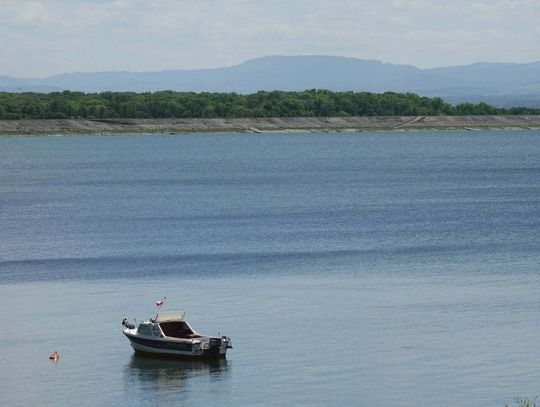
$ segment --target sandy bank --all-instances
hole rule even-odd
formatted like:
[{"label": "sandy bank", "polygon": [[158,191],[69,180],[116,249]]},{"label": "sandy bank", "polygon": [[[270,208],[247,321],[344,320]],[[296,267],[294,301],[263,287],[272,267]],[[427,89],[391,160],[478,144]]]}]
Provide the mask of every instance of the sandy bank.
[{"label": "sandy bank", "polygon": [[471,130],[484,129],[540,129],[540,116],[420,116],[416,117],[398,116],[382,116],[380,117],[341,117],[319,118],[314,117],[298,118],[245,118],[223,119],[147,119],[77,120],[0,120],[0,135],[76,134],[127,134],[160,133],[217,132],[255,132],[336,131],[406,130],[440,130],[463,129]]}]

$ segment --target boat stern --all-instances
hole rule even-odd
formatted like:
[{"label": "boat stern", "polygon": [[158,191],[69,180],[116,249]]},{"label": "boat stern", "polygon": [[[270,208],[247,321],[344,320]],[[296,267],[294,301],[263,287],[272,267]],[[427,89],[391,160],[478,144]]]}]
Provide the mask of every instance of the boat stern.
[{"label": "boat stern", "polygon": [[221,337],[207,337],[202,343],[203,357],[207,358],[224,357],[226,356],[227,350],[232,348],[232,343],[229,337],[223,336]]}]

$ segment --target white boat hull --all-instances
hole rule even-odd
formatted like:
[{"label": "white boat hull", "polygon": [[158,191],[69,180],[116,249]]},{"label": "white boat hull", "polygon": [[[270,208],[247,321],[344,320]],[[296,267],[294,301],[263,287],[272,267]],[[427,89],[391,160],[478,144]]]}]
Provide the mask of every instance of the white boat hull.
[{"label": "white boat hull", "polygon": [[[131,345],[135,352],[163,356],[193,358],[214,358],[225,357],[229,344],[226,339],[214,338],[205,338],[207,343],[197,340],[180,340],[173,338],[162,338],[156,339],[146,338],[139,335],[133,334],[127,329],[123,332],[129,340]],[[210,339],[216,342],[212,346],[209,346]]]}]

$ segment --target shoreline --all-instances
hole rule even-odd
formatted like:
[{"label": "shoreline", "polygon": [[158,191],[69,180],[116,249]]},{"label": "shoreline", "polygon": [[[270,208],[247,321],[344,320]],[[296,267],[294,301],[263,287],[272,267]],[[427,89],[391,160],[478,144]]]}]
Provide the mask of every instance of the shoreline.
[{"label": "shoreline", "polygon": [[211,133],[221,132],[236,133],[350,132],[381,131],[407,131],[430,130],[434,131],[457,130],[540,130],[540,115],[503,115],[499,116],[381,116],[359,117],[298,117],[207,119],[201,118],[179,119],[92,119],[0,120],[0,136],[72,135],[103,135],[160,134]]}]

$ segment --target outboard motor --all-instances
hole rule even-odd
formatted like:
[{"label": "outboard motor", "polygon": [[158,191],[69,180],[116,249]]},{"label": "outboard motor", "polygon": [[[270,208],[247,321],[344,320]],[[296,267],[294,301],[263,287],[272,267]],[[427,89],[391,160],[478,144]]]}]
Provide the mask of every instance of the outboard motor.
[{"label": "outboard motor", "polygon": [[229,338],[231,337],[226,336],[222,336],[221,339],[227,341],[227,349],[231,349],[233,348],[231,339]]},{"label": "outboard motor", "polygon": [[210,338],[208,348],[206,352],[207,355],[216,355],[216,356],[220,354],[220,351],[222,340],[221,338]]}]

